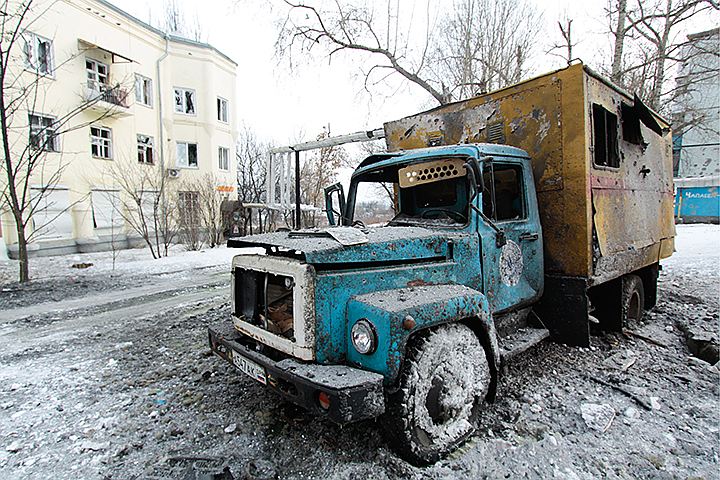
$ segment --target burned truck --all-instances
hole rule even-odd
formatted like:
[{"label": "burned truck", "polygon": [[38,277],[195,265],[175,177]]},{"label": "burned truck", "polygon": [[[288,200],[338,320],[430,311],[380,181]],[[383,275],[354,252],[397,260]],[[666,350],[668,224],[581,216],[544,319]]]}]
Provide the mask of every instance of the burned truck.
[{"label": "burned truck", "polygon": [[[352,176],[346,198],[340,184],[325,190],[329,228],[281,232],[230,239],[229,248],[261,247],[265,253],[236,255],[232,263],[232,319],[208,330],[211,350],[243,372],[298,405],[341,424],[382,416],[390,447],[418,466],[436,461],[471,436],[485,403],[494,400],[503,363],[549,336],[570,345],[588,346],[592,331],[618,330],[656,304],[659,262],[672,254],[674,237],[671,138],[668,122],[631,96],[579,63],[504,89],[384,124],[388,152],[364,159]],[[392,218],[380,226],[362,216],[358,194],[373,186],[392,200]]]}]

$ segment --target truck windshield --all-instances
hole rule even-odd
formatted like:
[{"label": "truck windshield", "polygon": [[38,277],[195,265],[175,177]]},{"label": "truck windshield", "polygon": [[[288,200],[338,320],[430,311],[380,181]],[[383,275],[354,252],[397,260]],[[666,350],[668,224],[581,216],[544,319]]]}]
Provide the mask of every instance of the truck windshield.
[{"label": "truck windshield", "polygon": [[366,225],[393,225],[454,226],[466,224],[468,219],[468,186],[462,159],[440,159],[404,167],[398,166],[367,172],[353,179],[350,189],[348,201],[352,222],[359,221]]}]

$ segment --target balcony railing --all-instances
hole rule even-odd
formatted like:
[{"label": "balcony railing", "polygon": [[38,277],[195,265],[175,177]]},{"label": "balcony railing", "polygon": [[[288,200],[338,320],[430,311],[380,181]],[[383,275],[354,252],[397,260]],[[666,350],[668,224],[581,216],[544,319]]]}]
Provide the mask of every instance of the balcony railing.
[{"label": "balcony railing", "polygon": [[91,80],[88,80],[86,86],[86,93],[85,97],[86,101],[100,101],[125,108],[129,107],[128,101],[129,91],[122,89],[119,85],[112,87],[106,84]]}]

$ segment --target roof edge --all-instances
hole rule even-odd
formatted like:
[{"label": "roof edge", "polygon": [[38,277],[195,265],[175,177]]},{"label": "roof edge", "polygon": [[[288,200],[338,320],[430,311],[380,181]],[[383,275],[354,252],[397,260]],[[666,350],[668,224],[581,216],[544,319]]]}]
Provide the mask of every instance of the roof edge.
[{"label": "roof edge", "polygon": [[237,67],[239,64],[226,54],[222,52],[215,47],[205,42],[201,42],[175,35],[169,34],[159,29],[123,10],[107,0],[91,0],[107,8],[140,26],[140,27],[150,31],[155,34],[172,42],[188,45],[211,50],[219,55]]}]

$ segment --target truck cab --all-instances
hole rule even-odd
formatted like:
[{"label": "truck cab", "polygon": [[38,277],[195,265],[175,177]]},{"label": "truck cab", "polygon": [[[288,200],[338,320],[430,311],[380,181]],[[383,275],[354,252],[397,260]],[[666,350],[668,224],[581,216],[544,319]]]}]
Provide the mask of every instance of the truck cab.
[{"label": "truck cab", "polygon": [[[237,255],[232,262],[233,324],[210,328],[210,343],[213,351],[246,373],[297,404],[342,424],[386,415],[385,425],[399,452],[418,465],[438,459],[471,434],[483,402],[493,399],[498,379],[500,358],[495,319],[521,310],[539,300],[543,290],[542,235],[530,159],[525,151],[491,143],[429,148],[368,157],[352,175],[347,200],[340,185],[326,189],[329,228],[270,233],[229,240],[230,247],[263,247],[264,254]],[[363,197],[385,196],[391,205],[391,217],[381,222],[361,208]]]}]

